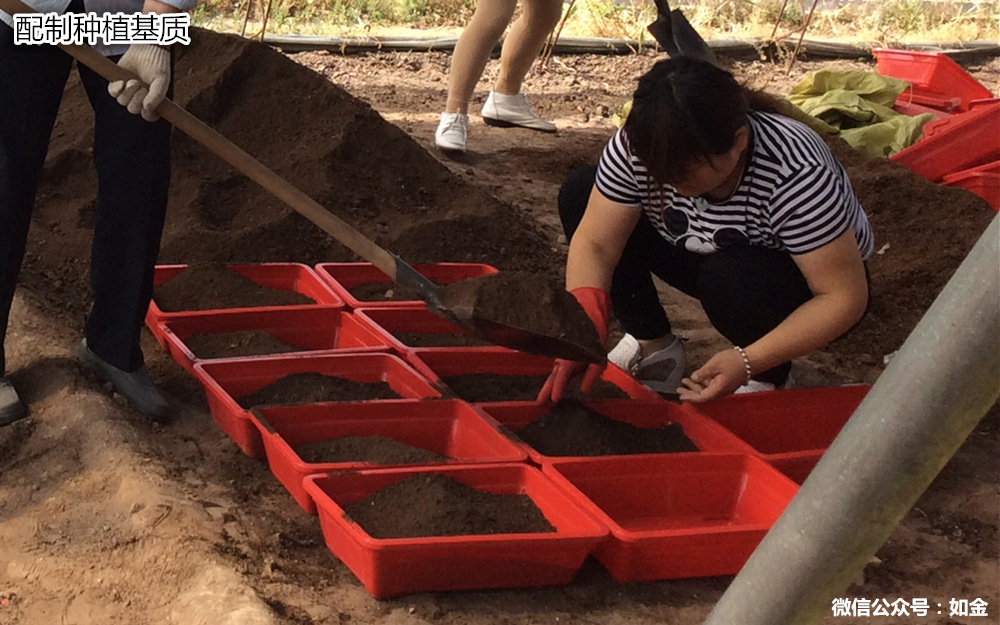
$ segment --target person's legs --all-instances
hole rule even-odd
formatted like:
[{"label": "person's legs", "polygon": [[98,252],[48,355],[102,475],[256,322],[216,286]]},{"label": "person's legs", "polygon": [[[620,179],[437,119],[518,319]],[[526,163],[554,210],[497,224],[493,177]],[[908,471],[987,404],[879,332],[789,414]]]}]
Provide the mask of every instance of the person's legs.
[{"label": "person's legs", "polygon": [[[669,284],[690,295],[695,295],[701,258],[673,246],[657,234],[644,216],[639,222],[629,239],[613,275],[611,294],[614,312],[625,331],[641,341],[659,339],[671,333],[671,327],[652,278],[653,273]],[[594,183],[597,166],[584,166],[573,171],[561,187],[559,195],[559,211],[564,231],[569,240],[581,222]]]},{"label": "person's legs", "polygon": [[151,123],[131,114],[107,93],[108,82],[87,68],[81,67],[80,73],[96,116],[95,139],[95,162],[98,174],[99,186],[91,264],[91,286],[94,293],[94,304],[88,317],[85,330],[88,347],[100,358],[126,372],[136,371],[143,363],[139,335],[153,290],[153,274],[165,218],[171,172],[170,151],[170,124],[163,120]]},{"label": "person's legs", "polygon": [[14,293],[25,250],[31,215],[38,183],[65,85],[71,66],[71,58],[54,46],[14,46],[13,29],[0,22],[0,382],[0,426],[24,415],[24,410],[13,390],[4,380],[5,364],[3,343]]},{"label": "person's legs", "polygon": [[516,0],[478,0],[473,16],[459,38],[455,48],[449,73],[448,97],[445,112],[449,114],[467,114],[470,101],[476,85],[482,75],[494,46],[499,41],[512,17],[516,6]]},{"label": "person's legs", "polygon": [[523,11],[512,27],[502,46],[500,72],[493,88],[496,93],[513,96],[520,94],[524,79],[541,50],[548,36],[558,23],[561,16],[562,6],[561,0],[523,0]]},{"label": "person's legs", "polygon": [[[715,328],[735,345],[745,346],[759,339],[775,328],[800,306],[813,297],[808,284],[789,253],[756,246],[740,246],[722,250],[710,256],[703,265],[698,285],[699,298],[706,313]],[[753,373],[755,380],[781,386],[786,382],[792,363],[786,363],[766,371]]]}]

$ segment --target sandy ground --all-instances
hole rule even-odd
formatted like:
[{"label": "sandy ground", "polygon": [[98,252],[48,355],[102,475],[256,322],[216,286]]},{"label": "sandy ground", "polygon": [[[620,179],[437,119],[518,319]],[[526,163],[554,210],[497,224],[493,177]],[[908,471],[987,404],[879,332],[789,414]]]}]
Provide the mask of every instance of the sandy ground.
[{"label": "sandy ground", "polygon": [[[350,572],[326,551],[316,519],[303,513],[261,463],[244,457],[213,424],[197,384],[159,351],[150,335],[143,338],[152,371],[179,410],[175,423],[152,427],[112,398],[70,358],[79,333],[80,315],[52,310],[29,291],[19,293],[8,337],[8,365],[32,412],[32,419],[0,431],[0,625],[145,623],[322,624],[344,623],[518,625],[567,622],[640,625],[665,622],[688,625],[701,622],[729,583],[727,578],[622,585],[614,583],[598,563],[589,560],[572,585],[556,589],[421,594],[379,603],[368,596]],[[943,614],[920,617],[826,618],[827,623],[889,623],[970,624],[996,621],[1000,608],[997,531],[1000,500],[1000,414],[984,420],[883,547],[848,596],[887,599],[923,597],[944,605]],[[558,234],[553,197],[562,177],[553,174],[594,160],[611,130],[610,115],[629,94],[632,79],[655,60],[651,57],[569,57],[557,60],[548,74],[531,76],[527,88],[539,110],[559,123],[559,135],[487,128],[474,116],[468,155],[458,160],[439,159],[462,179],[532,213],[557,247]],[[444,94],[447,56],[396,54],[357,58],[311,53],[294,57],[366,101],[428,149]],[[672,317],[694,346],[693,360],[705,356],[719,342],[694,303],[664,290]],[[799,64],[789,79],[766,64],[741,64],[735,69],[754,83],[779,91],[817,63]],[[949,598],[987,600],[990,618],[947,616]],[[996,60],[972,69],[984,84],[997,85]],[[481,103],[497,65],[492,62],[476,99]],[[838,370],[825,374],[857,379],[858,371]],[[836,62],[836,66],[859,67],[863,64]]]}]

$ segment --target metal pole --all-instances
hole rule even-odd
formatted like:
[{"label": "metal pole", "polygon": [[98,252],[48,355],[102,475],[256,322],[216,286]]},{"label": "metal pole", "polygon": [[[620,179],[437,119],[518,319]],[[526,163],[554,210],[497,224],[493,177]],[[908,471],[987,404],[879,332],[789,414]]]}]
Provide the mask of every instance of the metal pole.
[{"label": "metal pole", "polygon": [[832,614],[832,600],[847,588],[1000,395],[1000,215],[993,220],[784,512],[712,611],[704,625],[810,625]]}]

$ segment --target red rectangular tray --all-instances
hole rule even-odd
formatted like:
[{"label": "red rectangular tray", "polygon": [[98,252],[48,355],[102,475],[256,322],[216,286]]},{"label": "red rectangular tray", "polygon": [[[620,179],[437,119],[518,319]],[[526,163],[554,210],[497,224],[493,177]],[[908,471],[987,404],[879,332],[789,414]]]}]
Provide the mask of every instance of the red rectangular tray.
[{"label": "red rectangular tray", "polygon": [[[316,266],[317,273],[351,308],[368,307],[391,308],[423,306],[424,302],[418,300],[360,301],[351,294],[349,290],[363,284],[377,282],[389,285],[393,282],[387,275],[369,263],[323,263]],[[499,273],[497,269],[489,265],[470,263],[426,263],[412,265],[417,272],[440,285],[445,285],[471,278]]]},{"label": "red rectangular tray", "polygon": [[[268,263],[253,265],[229,265],[230,269],[264,287],[280,290],[295,291],[313,299],[317,305],[344,307],[344,302],[330,287],[326,285],[310,267],[297,263]],[[164,312],[160,309],[154,299],[151,303],[145,318],[147,324],[155,334],[159,322],[163,320],[210,312],[209,310]],[[154,274],[154,288],[158,287],[187,269],[188,265],[157,265]],[[279,309],[300,308],[314,305],[306,304],[295,306],[272,306],[251,309]],[[249,310],[247,309],[230,309],[234,310]]]},{"label": "red rectangular tray", "polygon": [[941,53],[909,51],[888,49],[874,49],[878,74],[898,78],[909,82],[911,87],[903,94],[903,98],[911,97],[913,102],[946,110],[968,111],[972,101],[993,97],[990,91],[949,57]]},{"label": "red rectangular tray", "polygon": [[347,379],[360,383],[385,382],[403,398],[417,399],[441,397],[441,392],[433,385],[395,355],[378,353],[356,353],[352,354],[293,355],[201,361],[194,365],[194,375],[203,384],[210,409],[216,422],[234,441],[247,456],[262,459],[265,455],[259,431],[250,418],[249,411],[238,404],[236,399],[255,392],[283,377],[296,373],[314,372]]},{"label": "red rectangular tray", "polygon": [[[753,453],[753,449],[717,423],[698,414],[688,405],[659,400],[587,400],[586,405],[593,410],[608,417],[629,423],[640,428],[659,428],[674,423],[680,425],[684,432],[701,452]],[[549,412],[552,406],[528,402],[495,402],[478,405],[485,413],[512,432],[516,437],[516,432]],[[592,457],[577,456],[555,457],[542,454],[526,443],[520,442],[532,461],[540,465],[557,460],[587,459]]]},{"label": "red rectangular tray", "polygon": [[[554,360],[546,357],[527,354],[511,350],[485,351],[474,348],[414,348],[412,352],[411,364],[422,374],[434,381],[444,384],[443,378],[475,374],[487,374],[533,376],[548,375],[552,370]],[[660,399],[659,395],[642,384],[623,370],[610,363],[600,378],[620,388],[628,397],[636,399]]]},{"label": "red rectangular tray", "polygon": [[822,451],[815,451],[811,452],[806,452],[785,454],[771,457],[768,461],[769,464],[799,485],[803,484],[808,476],[818,463],[824,452]]},{"label": "red rectangular tray", "polygon": [[834,440],[871,388],[868,384],[838,387],[782,390],[732,395],[716,401],[692,406],[696,411],[717,422],[748,444],[759,454],[768,457],[790,453],[825,450]]},{"label": "red rectangular tray", "polygon": [[588,511],[611,529],[611,536],[597,547],[595,555],[617,581],[622,582],[732,575],[738,572],[797,491],[796,484],[759,459],[749,455],[688,453],[635,457],[623,456],[576,460],[558,460],[544,466],[543,471],[568,492],[574,494]]},{"label": "red rectangular tray", "polygon": [[226,333],[242,331],[265,331],[277,339],[305,348],[293,354],[368,351],[388,351],[392,348],[380,332],[366,321],[358,318],[342,309],[322,306],[304,308],[280,308],[234,311],[219,311],[168,319],[161,322],[159,336],[166,351],[189,372],[193,372],[194,362],[207,359],[197,357],[185,342],[188,337],[203,333]]},{"label": "red rectangular tray", "polygon": [[[437,346],[422,347],[405,344],[395,333],[435,335],[468,335],[470,334],[430,311],[425,306],[417,308],[356,308],[354,313],[379,331],[385,342],[402,354],[411,355],[413,350],[418,349],[427,352],[446,351],[455,347]],[[462,349],[476,351],[509,352],[514,350],[492,345],[462,347]]]},{"label": "red rectangular tray", "polygon": [[351,436],[386,436],[405,444],[425,449],[453,460],[431,464],[439,466],[451,464],[525,462],[526,454],[519,446],[500,433],[493,422],[467,403],[453,400],[392,400],[388,401],[296,406],[264,407],[251,411],[251,416],[260,430],[271,471],[307,513],[316,514],[315,504],[305,491],[303,481],[307,475],[336,471],[402,467],[415,465],[380,465],[361,462],[307,463],[297,454],[294,448],[307,443]]},{"label": "red rectangular tray", "polygon": [[[607,530],[537,469],[524,465],[485,465],[477,467],[453,467],[367,471],[309,476],[304,487],[316,502],[324,537],[329,548],[358,578],[372,596],[382,599],[415,592],[552,586],[568,584],[592,549],[607,535]],[[499,494],[524,494],[529,496],[557,531],[552,533],[484,535],[398,539],[375,539],[344,515],[343,507],[418,473],[444,474],[479,490]]]},{"label": "red rectangular tray", "polygon": [[1000,212],[1000,159],[981,166],[947,175],[942,180],[943,185],[963,188],[972,192],[985,199],[995,211]]},{"label": "red rectangular tray", "polygon": [[932,181],[940,181],[947,175],[1000,159],[1000,98],[974,102],[968,112],[931,122],[924,126],[922,138],[913,145],[893,155],[889,159],[903,164],[916,173]]}]

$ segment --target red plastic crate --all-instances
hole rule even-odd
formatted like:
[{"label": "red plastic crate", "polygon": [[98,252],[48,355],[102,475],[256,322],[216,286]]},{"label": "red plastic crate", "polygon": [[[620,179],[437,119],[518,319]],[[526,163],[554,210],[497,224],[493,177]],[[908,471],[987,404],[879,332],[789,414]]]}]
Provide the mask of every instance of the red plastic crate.
[{"label": "red plastic crate", "polygon": [[238,404],[236,399],[255,392],[289,374],[312,372],[348,379],[358,383],[385,382],[403,398],[417,399],[442,397],[439,390],[395,355],[378,353],[354,353],[356,354],[292,355],[210,360],[195,363],[193,374],[204,385],[209,406],[216,422],[237,444],[246,455],[257,459],[265,456],[260,433],[250,418],[249,411]]},{"label": "red plastic crate", "polygon": [[911,87],[903,95],[904,99],[912,95],[912,102],[946,110],[952,108],[961,111],[969,110],[971,101],[993,97],[991,92],[946,55],[932,52],[922,52],[886,49],[874,49],[878,74],[902,79],[910,83]]},{"label": "red plastic crate", "polygon": [[[197,357],[184,342],[188,337],[202,333],[224,333],[255,330],[267,332],[279,340],[302,347],[303,351],[291,352],[295,354],[339,352],[344,353],[363,351],[389,351],[391,347],[380,332],[365,321],[340,308],[314,306],[306,308],[278,308],[255,310],[209,312],[165,320],[160,323],[160,331],[166,351],[189,372],[193,372],[194,362],[207,359]],[[248,358],[267,356],[264,354]]]},{"label": "red plastic crate", "polygon": [[[552,371],[554,360],[546,357],[527,354],[511,350],[487,351],[470,348],[414,348],[412,352],[411,362],[418,371],[433,381],[445,384],[442,378],[476,374],[485,374],[535,376],[547,375]],[[660,399],[659,395],[642,384],[623,370],[609,362],[601,378],[619,388],[629,397],[636,399]]]},{"label": "red plastic crate", "polygon": [[[360,285],[373,282],[391,284],[392,280],[384,273],[369,263],[323,263],[316,266],[317,273],[351,308],[368,307],[391,308],[423,306],[424,302],[420,300],[361,301],[353,296],[349,290]],[[471,278],[499,273],[497,269],[489,265],[469,263],[427,263],[412,265],[417,272],[440,285],[445,285]]]},{"label": "red plastic crate", "polygon": [[916,173],[932,181],[939,181],[947,175],[1000,159],[1000,99],[975,102],[969,112],[932,122],[923,127],[923,137],[913,145],[891,156],[891,160],[902,163]]},{"label": "red plastic crate", "polygon": [[[607,535],[607,530],[537,469],[524,465],[487,465],[478,467],[453,467],[367,471],[309,476],[304,487],[316,502],[325,539],[330,551],[347,565],[372,596],[381,599],[417,592],[554,586],[568,584],[592,549]],[[418,473],[432,473],[451,477],[478,490],[498,494],[524,494],[529,496],[557,531],[549,533],[486,535],[397,539],[375,539],[344,515],[343,507]]]},{"label": "red plastic crate", "polygon": [[759,454],[770,458],[776,455],[810,451],[822,451],[829,447],[871,388],[868,384],[838,387],[782,390],[732,395],[716,401],[692,406],[696,411],[717,422],[748,444]]},{"label": "red plastic crate", "polygon": [[776,456],[768,460],[769,464],[793,481],[799,485],[803,484],[807,477],[815,467],[821,458],[824,452],[803,452],[795,454],[784,454],[780,456]]},{"label": "red plastic crate", "polygon": [[909,96],[900,96],[892,107],[894,111],[905,115],[914,116],[929,113],[940,119],[951,117],[952,113],[915,103]]},{"label": "red plastic crate", "polygon": [[[605,416],[629,423],[640,428],[659,428],[674,423],[680,425],[684,432],[701,452],[753,453],[753,449],[720,425],[694,412],[689,405],[659,400],[587,400],[586,406]],[[552,407],[531,402],[496,402],[477,405],[490,417],[514,433],[549,412]],[[586,459],[591,457],[574,456],[558,457],[544,455],[526,443],[520,442],[532,461],[540,465],[557,460]],[[632,456],[655,456],[663,454],[635,454]]]},{"label": "red plastic crate", "polygon": [[1000,159],[984,165],[945,176],[942,181],[943,185],[963,188],[978,195],[987,201],[994,210],[1000,212]]},{"label": "red plastic crate", "polygon": [[574,494],[588,511],[611,529],[611,536],[596,548],[595,556],[618,582],[647,581],[736,574],[797,492],[796,484],[759,459],[749,455],[692,453],[636,457],[623,456],[575,460],[558,460],[544,466],[543,471],[568,492]]},{"label": "red plastic crate", "polygon": [[251,412],[251,417],[259,427],[271,471],[307,513],[316,514],[315,504],[303,488],[303,480],[309,475],[335,471],[386,468],[390,466],[359,462],[323,463],[306,463],[293,449],[299,445],[349,436],[387,436],[405,444],[421,448],[453,459],[430,464],[437,465],[480,463],[525,462],[526,454],[520,447],[499,432],[493,422],[467,403],[453,400],[434,401],[393,400],[387,401],[298,406],[262,407]]},{"label": "red plastic crate", "polygon": [[[438,335],[469,335],[469,333],[454,325],[424,307],[418,308],[359,308],[353,312],[379,331],[385,342],[402,354],[412,355],[412,351],[416,349],[428,352],[455,349],[447,346],[422,347],[405,344],[401,339],[397,338],[396,333]],[[510,352],[514,350],[494,345],[461,347],[466,350],[495,352]]]},{"label": "red plastic crate", "polygon": [[[316,304],[307,304],[292,306],[271,306],[255,308],[229,309],[227,310],[257,310],[301,308],[308,306],[321,305],[344,308],[344,301],[308,266],[296,263],[268,263],[253,265],[229,265],[230,269],[264,287],[280,290],[295,291],[313,299]],[[159,321],[204,313],[210,310],[165,312],[158,307],[154,299],[150,304],[145,320],[154,334],[159,330]],[[157,265],[154,274],[154,288],[158,287],[187,269],[188,265]]]}]

